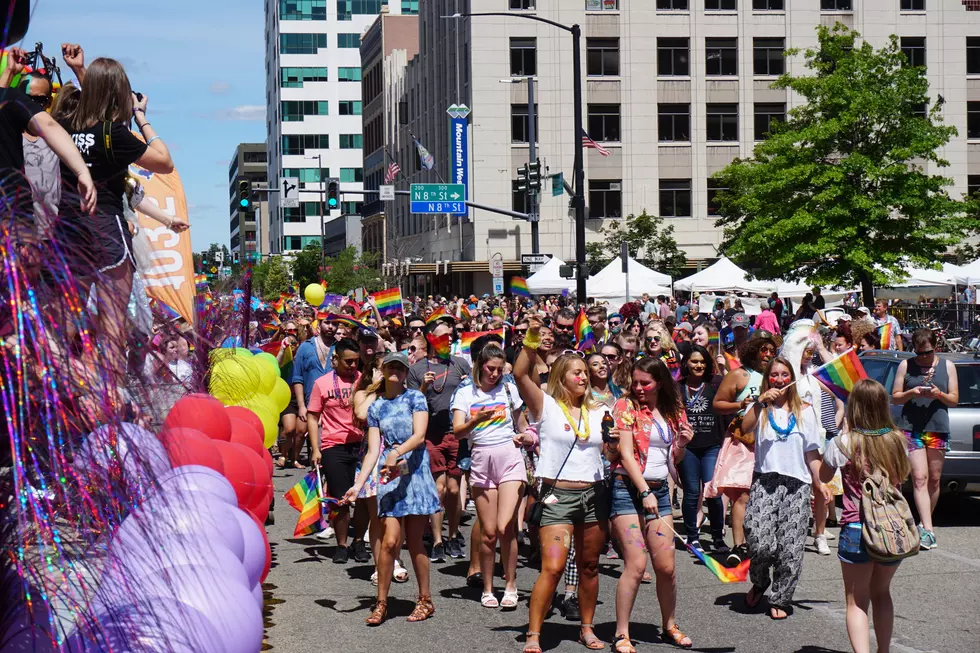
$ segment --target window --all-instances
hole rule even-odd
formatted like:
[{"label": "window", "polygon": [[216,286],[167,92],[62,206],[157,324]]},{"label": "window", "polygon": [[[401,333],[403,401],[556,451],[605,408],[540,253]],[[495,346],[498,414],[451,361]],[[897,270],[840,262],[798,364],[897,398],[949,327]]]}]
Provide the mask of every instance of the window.
[{"label": "window", "polygon": [[587,132],[597,142],[620,142],[621,108],[619,104],[588,104]]},{"label": "window", "polygon": [[318,49],[327,47],[327,34],[308,34],[290,33],[288,34],[280,34],[280,50],[281,54],[316,54]]},{"label": "window", "polygon": [[618,76],[620,71],[619,44],[619,38],[587,38],[587,76]]},{"label": "window", "polygon": [[901,11],[925,11],[925,0],[901,0]]},{"label": "window", "polygon": [[402,0],[401,5],[401,11],[402,15],[418,15],[419,11],[419,0]]},{"label": "window", "polygon": [[326,20],[326,0],[280,0],[280,20]]},{"label": "window", "polygon": [[657,76],[686,76],[690,75],[689,64],[689,38],[657,38]]},{"label": "window", "polygon": [[301,184],[312,183],[319,183],[321,179],[329,177],[329,169],[324,169],[321,176],[321,169],[313,168],[285,168],[282,172],[282,177],[288,177],[297,178]]},{"label": "window", "polygon": [[361,149],[363,144],[361,134],[340,134],[340,149]]},{"label": "window", "polygon": [[281,114],[281,119],[283,122],[302,121],[306,115],[317,116],[324,116],[328,115],[328,101],[282,101],[280,106]]},{"label": "window", "polygon": [[361,67],[340,67],[338,70],[338,81],[345,82],[350,82],[361,81]]},{"label": "window", "polygon": [[909,66],[913,67],[926,66],[926,37],[901,37],[900,44],[901,50],[908,60]]},{"label": "window", "polygon": [[685,11],[689,9],[689,0],[657,0],[657,11]]},{"label": "window", "polygon": [[267,160],[265,151],[251,152],[247,151],[243,153],[243,158],[245,163],[265,163]]},{"label": "window", "polygon": [[720,215],[721,206],[718,197],[719,194],[730,189],[720,184],[722,183],[710,177],[707,180],[707,215],[714,216]]},{"label": "window", "polygon": [[360,48],[360,35],[353,33],[339,33],[337,36],[337,48]]},{"label": "window", "polygon": [[315,201],[305,201],[300,203],[300,207],[283,208],[283,213],[284,221],[289,222],[305,222],[307,217],[314,217],[320,215],[320,210],[319,203]]},{"label": "window", "polygon": [[852,0],[821,0],[820,7],[822,11],[852,11]]},{"label": "window", "polygon": [[737,0],[705,0],[705,11],[737,11]]},{"label": "window", "polygon": [[588,206],[590,219],[607,218],[618,218],[622,216],[622,201],[621,180],[589,180],[589,187]]},{"label": "window", "polygon": [[527,213],[528,206],[527,203],[527,192],[519,189],[519,180],[512,180],[512,210],[521,213]]},{"label": "window", "polygon": [[352,20],[352,15],[370,15],[379,14],[381,10],[381,6],[387,4],[387,0],[337,0],[337,6],[338,20],[345,21]]},{"label": "window", "polygon": [[980,101],[970,101],[968,104],[968,111],[967,134],[968,139],[980,139]]},{"label": "window", "polygon": [[283,88],[302,88],[305,82],[324,82],[328,81],[327,68],[303,67],[289,67],[280,69],[280,86]]},{"label": "window", "polygon": [[585,0],[585,7],[586,11],[596,11],[617,10],[619,9],[618,0]]},{"label": "window", "polygon": [[660,217],[691,217],[691,179],[660,179],[659,187]]},{"label": "window", "polygon": [[658,129],[660,142],[690,142],[690,104],[673,104],[659,103],[658,108]]},{"label": "window", "polygon": [[737,76],[737,38],[705,38],[706,62],[706,76]]},{"label": "window", "polygon": [[785,8],[784,4],[785,0],[753,0],[753,11],[783,11]]},{"label": "window", "polygon": [[[513,104],[511,107],[511,121],[512,143],[529,143],[528,126],[528,104]],[[538,115],[538,108],[535,104],[535,119]],[[536,133],[536,143],[538,139]]]},{"label": "window", "polygon": [[363,168],[340,168],[340,181],[346,183],[363,183]]},{"label": "window", "polygon": [[966,42],[967,74],[980,74],[980,37],[967,37]]},{"label": "window", "polygon": [[980,175],[968,175],[968,188],[967,195],[972,196],[980,191]]},{"label": "window", "polygon": [[707,141],[720,141],[727,142],[738,141],[738,104],[712,104],[708,103],[707,108]]},{"label": "window", "polygon": [[347,100],[338,102],[339,110],[339,115],[362,115],[362,102],[360,101]]},{"label": "window", "polygon": [[764,140],[768,136],[772,122],[785,122],[786,118],[786,108],[785,103],[755,103],[754,108],[754,132],[756,141]]},{"label": "window", "polygon": [[511,76],[531,76],[536,74],[536,38],[518,38],[512,37],[510,40],[510,72]]},{"label": "window", "polygon": [[306,134],[290,135],[282,135],[282,155],[297,154],[304,154],[307,149],[329,149],[329,135]]},{"label": "window", "polygon": [[780,38],[754,38],[753,46],[754,50],[754,74],[758,76],[773,76],[783,74],[784,70],[784,61],[783,52],[785,48],[784,39]]},{"label": "window", "polygon": [[918,117],[923,119],[927,118],[928,111],[927,108],[927,103],[923,102],[924,103],[918,103],[912,104],[910,108],[912,114]]},{"label": "window", "polygon": [[535,0],[509,0],[509,10],[533,10],[535,7]]}]

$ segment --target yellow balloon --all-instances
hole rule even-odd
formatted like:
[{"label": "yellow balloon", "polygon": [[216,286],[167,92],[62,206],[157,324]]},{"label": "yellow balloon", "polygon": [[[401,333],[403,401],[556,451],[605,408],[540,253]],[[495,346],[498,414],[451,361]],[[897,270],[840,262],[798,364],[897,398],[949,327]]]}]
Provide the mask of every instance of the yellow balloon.
[{"label": "yellow balloon", "polygon": [[259,371],[254,361],[238,356],[231,356],[220,360],[212,366],[211,370],[209,387],[210,393],[226,405],[232,405],[245,401],[254,395],[259,385]]},{"label": "yellow balloon", "polygon": [[276,411],[272,400],[268,395],[260,394],[255,394],[245,401],[238,404],[251,410],[258,416],[263,425],[264,431],[264,446],[267,448],[271,447],[276,441],[278,434],[279,411]]},{"label": "yellow balloon", "polygon": [[259,384],[257,392],[261,394],[269,394],[275,386],[275,382],[280,378],[280,369],[276,357],[267,352],[263,352],[254,356],[252,360],[259,371]]},{"label": "yellow balloon", "polygon": [[291,399],[291,394],[289,386],[283,378],[278,378],[272,390],[269,394],[276,408],[280,414],[284,411],[289,404]]},{"label": "yellow balloon", "polygon": [[313,306],[318,307],[323,303],[325,296],[325,292],[322,286],[316,283],[312,283],[305,288],[304,295],[305,298],[308,303]]}]

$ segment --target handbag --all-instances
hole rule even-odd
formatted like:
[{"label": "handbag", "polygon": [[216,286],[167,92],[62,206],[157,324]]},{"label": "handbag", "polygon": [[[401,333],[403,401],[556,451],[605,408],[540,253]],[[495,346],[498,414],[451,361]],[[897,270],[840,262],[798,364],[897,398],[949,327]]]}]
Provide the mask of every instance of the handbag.
[{"label": "handbag", "polygon": [[[546,499],[554,493],[555,486],[550,486],[548,493],[541,495],[539,490],[540,497],[529,509],[527,515],[526,520],[529,525],[540,526]],[[555,477],[559,477],[572,452],[573,452],[577,443],[577,437],[573,436],[573,442],[560,467]],[[582,424],[582,414],[580,411],[579,428]]]}]

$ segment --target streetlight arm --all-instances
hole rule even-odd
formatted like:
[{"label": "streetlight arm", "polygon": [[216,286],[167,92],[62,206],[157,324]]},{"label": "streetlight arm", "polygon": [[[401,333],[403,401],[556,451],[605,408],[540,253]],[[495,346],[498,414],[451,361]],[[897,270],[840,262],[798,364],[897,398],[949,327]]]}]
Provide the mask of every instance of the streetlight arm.
[{"label": "streetlight arm", "polygon": [[461,18],[479,16],[498,16],[511,17],[532,20],[550,25],[571,33],[572,27],[547,19],[535,15],[501,12],[482,12],[478,13],[468,13],[464,14],[460,13],[448,16],[441,16],[441,18]]}]

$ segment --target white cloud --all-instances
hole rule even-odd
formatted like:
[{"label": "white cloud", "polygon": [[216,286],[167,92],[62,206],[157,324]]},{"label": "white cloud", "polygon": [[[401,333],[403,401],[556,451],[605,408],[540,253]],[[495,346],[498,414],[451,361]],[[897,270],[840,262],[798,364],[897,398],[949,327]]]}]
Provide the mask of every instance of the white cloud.
[{"label": "white cloud", "polygon": [[227,109],[219,110],[209,116],[216,120],[223,121],[253,121],[264,122],[266,117],[266,108],[262,105],[243,105]]},{"label": "white cloud", "polygon": [[212,83],[209,88],[210,92],[215,95],[225,95],[231,88],[231,84],[226,81],[219,80]]}]

